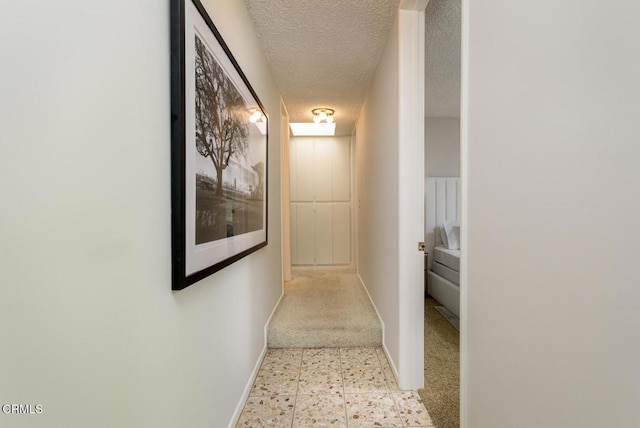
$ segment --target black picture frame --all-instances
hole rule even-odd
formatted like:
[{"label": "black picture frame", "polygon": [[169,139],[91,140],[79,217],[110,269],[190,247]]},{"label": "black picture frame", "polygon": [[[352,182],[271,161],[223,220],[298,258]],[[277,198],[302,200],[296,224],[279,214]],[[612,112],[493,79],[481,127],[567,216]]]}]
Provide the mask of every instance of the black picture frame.
[{"label": "black picture frame", "polygon": [[181,290],[241,259],[267,245],[268,114],[204,7],[198,0],[170,0],[171,14],[171,157],[172,290]]}]

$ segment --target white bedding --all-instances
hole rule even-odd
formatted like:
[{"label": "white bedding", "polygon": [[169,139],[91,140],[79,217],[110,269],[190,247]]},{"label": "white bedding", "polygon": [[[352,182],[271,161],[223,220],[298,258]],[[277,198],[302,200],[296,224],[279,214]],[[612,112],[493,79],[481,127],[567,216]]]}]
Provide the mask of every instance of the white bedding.
[{"label": "white bedding", "polygon": [[440,246],[436,246],[434,249],[434,254],[433,261],[437,262],[459,273],[460,265],[460,250],[450,250],[444,247]]}]

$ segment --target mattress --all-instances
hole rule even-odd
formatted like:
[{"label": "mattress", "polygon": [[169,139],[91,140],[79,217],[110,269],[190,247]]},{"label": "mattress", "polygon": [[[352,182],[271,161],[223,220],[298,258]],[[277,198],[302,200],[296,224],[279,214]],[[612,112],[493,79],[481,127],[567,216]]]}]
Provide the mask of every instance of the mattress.
[{"label": "mattress", "polygon": [[431,270],[435,273],[446,279],[454,284],[459,286],[460,282],[460,276],[459,272],[452,269],[438,262],[434,262],[432,265]]},{"label": "mattress", "polygon": [[433,261],[441,264],[459,273],[460,265],[460,250],[450,250],[444,247],[440,246],[436,246],[434,249],[434,254]]}]

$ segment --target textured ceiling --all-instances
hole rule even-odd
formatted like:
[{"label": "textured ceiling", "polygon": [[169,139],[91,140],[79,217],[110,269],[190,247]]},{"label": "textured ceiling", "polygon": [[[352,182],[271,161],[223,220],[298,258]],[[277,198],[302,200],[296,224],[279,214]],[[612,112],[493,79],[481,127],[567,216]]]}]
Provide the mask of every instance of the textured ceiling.
[{"label": "textured ceiling", "polygon": [[[311,109],[318,107],[335,108],[336,135],[350,135],[376,68],[398,5],[398,0],[327,0],[323,2],[306,0],[244,0],[267,58],[288,110],[290,122],[308,122],[312,120]],[[426,74],[426,116],[431,117],[458,117],[460,108],[460,56],[461,0],[430,0],[425,13],[426,31]]]},{"label": "textured ceiling", "polygon": [[460,58],[461,30],[461,0],[431,0],[428,4],[425,12],[426,52],[425,63],[426,117],[460,117],[460,100],[461,62]]},{"label": "textured ceiling", "polygon": [[350,135],[376,68],[397,8],[398,0],[332,0],[320,1],[298,0],[245,0],[275,79],[280,88],[292,122],[312,122],[311,108],[326,107],[335,109],[336,135]]}]

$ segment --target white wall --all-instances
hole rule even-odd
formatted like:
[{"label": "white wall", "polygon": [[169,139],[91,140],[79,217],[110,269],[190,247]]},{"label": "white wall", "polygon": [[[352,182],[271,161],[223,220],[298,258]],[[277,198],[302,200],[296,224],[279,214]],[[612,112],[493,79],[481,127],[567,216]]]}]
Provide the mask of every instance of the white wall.
[{"label": "white wall", "polygon": [[401,388],[414,389],[422,387],[424,382],[423,335],[423,279],[424,275],[423,256],[416,246],[424,237],[423,187],[424,165],[424,11],[427,1],[402,1],[389,34],[370,88],[363,104],[356,126],[356,175],[358,263],[358,272],[373,301],[383,324],[383,345],[387,351]]},{"label": "white wall", "polygon": [[398,261],[398,206],[398,123],[397,112],[399,104],[398,70],[399,54],[398,17],[396,17],[390,32],[369,92],[362,107],[357,124],[356,139],[356,180],[358,204],[358,272],[373,300],[385,326],[385,344],[393,360],[398,360]]},{"label": "white wall", "polygon": [[481,3],[464,0],[464,27],[463,174],[466,195],[463,219],[463,261],[467,269],[463,276],[463,293],[467,310],[463,322],[463,399],[465,428],[492,428],[637,427],[639,422],[640,380],[638,325],[640,321],[640,266],[638,256],[640,205],[640,129],[636,123],[640,112],[640,28],[637,24],[640,3],[625,1],[602,2],[570,0],[537,2],[490,0]]},{"label": "white wall", "polygon": [[456,117],[429,117],[425,119],[425,176],[440,177],[455,177],[460,175],[460,118]]},{"label": "white wall", "polygon": [[31,416],[0,415],[0,425],[39,427],[223,427],[229,423],[264,346],[264,326],[281,293],[279,97],[243,2],[232,0],[205,1],[206,7],[271,116],[269,156],[269,246],[180,292],[170,292],[170,149],[169,2],[116,0],[92,4],[72,0],[63,2],[3,2],[0,6],[0,50],[3,54],[0,88],[0,182],[3,192],[0,214],[0,365],[3,369],[0,396],[1,403],[43,404],[44,414]]},{"label": "white wall", "polygon": [[290,151],[289,128],[289,122],[288,113],[283,101],[281,107],[282,118],[281,123],[282,144],[281,151],[281,189],[282,195],[281,199],[282,209],[281,221],[282,233],[282,249],[283,281],[291,281],[291,239],[290,216]]}]

